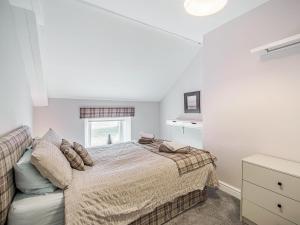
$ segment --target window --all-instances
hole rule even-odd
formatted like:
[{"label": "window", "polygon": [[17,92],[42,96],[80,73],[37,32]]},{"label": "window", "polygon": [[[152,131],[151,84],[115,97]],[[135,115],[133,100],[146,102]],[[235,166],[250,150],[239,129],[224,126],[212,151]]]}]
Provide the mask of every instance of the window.
[{"label": "window", "polygon": [[117,143],[129,141],[131,140],[131,118],[129,117],[122,117],[120,118],[108,118],[90,119],[86,119],[85,122],[85,145],[88,147],[93,147],[97,146],[106,145],[108,142],[108,138],[110,134],[112,143]]}]

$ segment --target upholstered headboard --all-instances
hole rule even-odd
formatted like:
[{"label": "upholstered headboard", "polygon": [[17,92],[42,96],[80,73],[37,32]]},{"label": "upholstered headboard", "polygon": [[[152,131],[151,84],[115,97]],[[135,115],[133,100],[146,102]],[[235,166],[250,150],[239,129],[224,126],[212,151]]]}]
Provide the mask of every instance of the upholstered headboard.
[{"label": "upholstered headboard", "polygon": [[25,126],[22,126],[2,137],[0,137],[0,225],[4,225],[6,223],[8,211],[13,198],[15,193],[15,185],[14,181],[13,168],[14,164],[18,161],[24,152],[26,148],[31,144],[32,140],[29,127]]}]

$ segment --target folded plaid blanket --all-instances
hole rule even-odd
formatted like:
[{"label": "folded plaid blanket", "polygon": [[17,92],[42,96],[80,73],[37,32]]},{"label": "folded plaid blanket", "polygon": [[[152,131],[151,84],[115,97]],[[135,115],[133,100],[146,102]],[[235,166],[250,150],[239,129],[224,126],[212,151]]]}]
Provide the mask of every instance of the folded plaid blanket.
[{"label": "folded plaid blanket", "polygon": [[178,152],[172,153],[159,151],[160,146],[164,142],[161,140],[156,140],[152,143],[148,143],[150,144],[143,145],[144,148],[152,152],[168,158],[172,160],[176,163],[178,169],[179,175],[182,175],[188,173],[206,165],[211,163],[215,166],[215,162],[217,158],[207,151],[191,147],[190,146],[189,152],[186,152],[182,153]]},{"label": "folded plaid blanket", "polygon": [[138,141],[139,144],[150,144],[154,142],[154,138],[151,138],[141,137]]}]

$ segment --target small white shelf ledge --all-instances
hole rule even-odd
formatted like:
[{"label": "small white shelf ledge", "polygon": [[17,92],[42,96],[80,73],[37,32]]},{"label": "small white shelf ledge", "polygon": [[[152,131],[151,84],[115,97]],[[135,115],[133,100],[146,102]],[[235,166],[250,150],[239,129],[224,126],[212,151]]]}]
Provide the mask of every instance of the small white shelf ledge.
[{"label": "small white shelf ledge", "polygon": [[200,129],[204,126],[203,125],[201,121],[194,121],[178,120],[168,120],[167,119],[166,124],[170,126],[186,128]]},{"label": "small white shelf ledge", "polygon": [[274,51],[275,51],[289,47],[299,44],[300,44],[300,34],[298,34],[291,36],[274,42],[261,46],[260,46],[249,51],[253,54],[264,55],[266,55]]}]

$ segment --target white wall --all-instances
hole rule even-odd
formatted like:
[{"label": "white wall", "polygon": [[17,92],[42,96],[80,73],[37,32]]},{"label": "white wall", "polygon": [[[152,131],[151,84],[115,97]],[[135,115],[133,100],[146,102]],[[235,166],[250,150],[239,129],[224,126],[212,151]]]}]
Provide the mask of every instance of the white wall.
[{"label": "white wall", "polygon": [[23,125],[27,125],[31,126],[32,122],[32,105],[29,87],[25,73],[25,68],[22,59],[19,45],[17,37],[13,15],[8,0],[1,0],[0,3],[0,104],[0,135],[4,134],[17,127]]},{"label": "white wall", "polygon": [[252,48],[298,33],[300,29],[300,0],[272,0],[251,12],[242,16],[206,35],[204,45],[204,56],[203,103],[204,135],[204,142],[205,148],[212,151],[218,158],[218,173],[221,180],[237,187],[241,186],[241,158],[260,152],[293,160],[300,161],[300,100],[300,48],[294,48],[288,51],[283,51],[261,60],[249,52]]},{"label": "white wall", "polygon": [[49,105],[46,107],[34,107],[34,111],[33,132],[34,136],[42,136],[50,127],[57,131],[62,137],[84,144],[84,120],[79,118],[79,108],[83,106],[131,106],[135,107],[135,117],[132,118],[132,139],[137,139],[139,136],[139,132],[142,131],[153,133],[157,136],[159,136],[159,103],[151,102],[122,102],[108,101],[86,100],[58,99],[49,99]]},{"label": "white wall", "polygon": [[[241,184],[241,158],[257,153],[262,153],[297,161],[300,161],[300,76],[300,47],[293,48],[287,51],[282,51],[269,57],[260,59],[255,55],[250,54],[250,49],[300,32],[300,0],[272,0],[250,12],[216,29],[205,36],[204,45],[199,55],[168,94],[161,102],[161,133],[163,137],[179,140],[183,142],[201,145],[203,136],[204,148],[212,152],[218,157],[217,168],[220,180],[239,188]],[[202,89],[202,113],[204,125],[203,134],[190,131],[184,135],[174,128],[168,128],[165,124],[165,119],[173,119],[183,113],[183,92]]]},{"label": "white wall", "polygon": [[171,127],[166,125],[166,120],[171,119],[181,118],[196,119],[201,119],[201,113],[190,113],[188,114],[184,113],[184,93],[187,92],[198,91],[202,89],[202,64],[203,58],[201,49],[200,51],[191,63],[180,79],[176,83],[160,103],[160,129],[161,137],[167,139],[171,140],[175,140],[180,143],[187,144],[197,147],[203,147],[202,136],[202,130],[188,129],[187,127],[184,132],[184,134],[180,127]]}]

